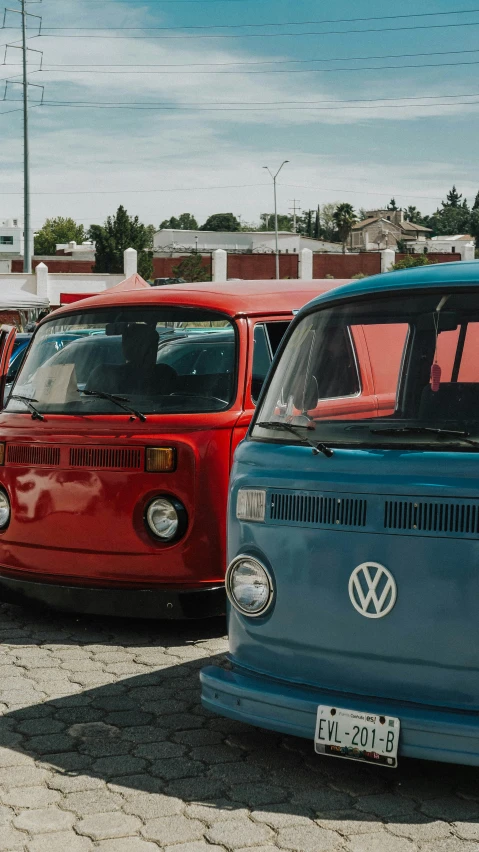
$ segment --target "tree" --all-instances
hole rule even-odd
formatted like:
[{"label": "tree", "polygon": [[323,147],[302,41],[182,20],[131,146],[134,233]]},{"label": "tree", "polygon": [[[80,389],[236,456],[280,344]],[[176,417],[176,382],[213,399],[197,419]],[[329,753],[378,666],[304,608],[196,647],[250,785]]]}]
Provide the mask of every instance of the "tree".
[{"label": "tree", "polygon": [[[260,215],[261,224],[259,230],[262,231],[271,231],[275,230],[275,219],[274,214],[265,213]],[[278,214],[278,230],[292,232],[293,226],[293,217],[286,214]]]},{"label": "tree", "polygon": [[472,209],[473,211],[479,209],[479,191],[476,195],[474,203],[472,207]]},{"label": "tree", "polygon": [[178,218],[174,217],[174,216],[169,219],[164,220],[160,225],[160,229],[189,230],[198,230],[198,223],[194,215],[187,213],[181,213]]},{"label": "tree", "polygon": [[457,192],[455,185],[453,185],[452,189],[448,192],[446,202],[443,201],[442,204],[444,208],[449,207],[456,208],[460,206],[460,202],[462,195]]},{"label": "tree", "polygon": [[318,205],[315,218],[314,235],[315,239],[319,240],[321,236],[321,226],[320,209],[320,205]]},{"label": "tree", "polygon": [[202,256],[196,253],[182,259],[178,265],[171,270],[175,276],[183,278],[186,282],[193,282],[210,281],[211,277],[202,264]]},{"label": "tree", "polygon": [[398,211],[399,207],[398,209],[395,198],[393,197],[388,204],[386,209],[392,211]]},{"label": "tree", "polygon": [[201,226],[199,230],[208,231],[222,231],[235,232],[241,230],[241,225],[238,219],[234,215],[233,213],[219,213],[209,216],[205,223]]},{"label": "tree", "polygon": [[409,205],[404,211],[406,220],[412,223],[417,224],[421,223],[422,219],[422,215],[418,209],[414,206]]},{"label": "tree", "polygon": [[348,203],[339,204],[333,215],[334,222],[340,239],[343,245],[343,253],[346,253],[346,243],[351,231],[352,227],[357,220],[353,206]]},{"label": "tree", "polygon": [[322,238],[328,241],[337,241],[337,236],[336,225],[334,216],[335,212],[339,205],[336,203],[329,202],[322,205],[320,209],[321,214],[322,232]]},{"label": "tree", "polygon": [[93,225],[90,229],[90,238],[95,241],[96,253],[95,272],[114,273],[123,272],[124,266],[123,252],[130,247],[138,251],[138,272],[145,279],[151,278],[153,270],[152,256],[154,225],[146,226],[140,222],[138,216],[133,217],[129,216],[125,208],[120,205],[114,217],[108,217],[103,226]]},{"label": "tree", "polygon": [[86,234],[82,224],[77,224],[72,218],[56,217],[58,218],[47,219],[42,227],[34,239],[34,253],[37,255],[55,255],[57,244],[67,243],[74,241],[81,244],[86,238]]},{"label": "tree", "polygon": [[426,254],[409,254],[404,258],[396,263],[391,267],[390,271],[395,270],[399,270],[426,265],[436,262],[429,260]]}]

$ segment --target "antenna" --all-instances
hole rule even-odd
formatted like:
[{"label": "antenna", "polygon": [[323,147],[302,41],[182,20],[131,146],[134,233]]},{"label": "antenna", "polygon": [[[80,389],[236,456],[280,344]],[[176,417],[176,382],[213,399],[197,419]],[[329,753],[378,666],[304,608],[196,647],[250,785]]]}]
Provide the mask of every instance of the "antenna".
[{"label": "antenna", "polygon": [[[41,53],[40,70],[42,69],[43,52],[27,47],[27,17],[36,18],[38,22],[38,31],[35,35],[41,35],[42,17],[26,11],[27,0],[19,0],[22,9],[5,9],[2,28],[6,28],[6,19],[8,13],[21,15],[22,42],[21,46],[14,44],[5,44],[4,63],[5,65],[8,49],[22,49],[22,57],[23,76],[22,81],[6,80],[3,100],[7,100],[8,84],[19,84],[23,86],[23,115],[24,179],[24,258],[23,269],[24,273],[31,273],[31,261],[30,238],[31,234],[30,217],[30,176],[29,153],[28,104],[28,86],[34,86],[43,90],[39,105],[43,102],[43,95],[44,87],[29,83],[27,73],[27,51]],[[41,3],[43,0],[29,0],[30,3]]]}]

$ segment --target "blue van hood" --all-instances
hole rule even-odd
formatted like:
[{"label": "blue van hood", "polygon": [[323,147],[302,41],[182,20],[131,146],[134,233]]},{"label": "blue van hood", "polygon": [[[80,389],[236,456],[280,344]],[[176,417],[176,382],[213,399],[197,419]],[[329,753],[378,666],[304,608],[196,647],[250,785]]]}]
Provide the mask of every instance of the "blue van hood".
[{"label": "blue van hood", "polygon": [[[276,599],[271,613],[262,619],[247,619],[232,610],[230,620],[230,646],[234,661],[255,671],[291,682],[350,693],[467,709],[479,709],[479,506],[478,491],[479,455],[469,452],[422,452],[406,450],[336,450],[333,457],[314,456],[309,448],[246,441],[238,448],[233,469],[229,516],[229,560],[244,552],[257,556],[269,567],[276,585]],[[353,604],[352,575],[362,564],[383,566],[393,579],[398,594],[393,605],[383,617],[367,617]],[[265,488],[267,494],[265,523],[249,523],[236,521],[236,497],[239,487]]]}]

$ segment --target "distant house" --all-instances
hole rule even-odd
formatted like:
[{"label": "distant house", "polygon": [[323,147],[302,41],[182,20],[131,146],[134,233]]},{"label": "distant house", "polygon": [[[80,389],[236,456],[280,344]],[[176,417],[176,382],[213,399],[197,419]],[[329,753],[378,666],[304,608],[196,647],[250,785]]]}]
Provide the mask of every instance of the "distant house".
[{"label": "distant house", "polygon": [[[10,219],[0,220],[0,253],[1,271],[7,271],[7,263],[13,259],[23,256],[24,248],[24,232],[23,223],[20,219]],[[30,247],[31,255],[33,252],[33,233],[30,234]]]},{"label": "distant house", "polygon": [[415,244],[419,241],[425,241],[428,235],[433,232],[429,228],[407,221],[402,210],[395,211],[389,210],[375,210],[367,212],[367,217],[353,226],[350,236],[350,249],[358,251],[380,251],[388,248],[396,250],[400,241]]}]

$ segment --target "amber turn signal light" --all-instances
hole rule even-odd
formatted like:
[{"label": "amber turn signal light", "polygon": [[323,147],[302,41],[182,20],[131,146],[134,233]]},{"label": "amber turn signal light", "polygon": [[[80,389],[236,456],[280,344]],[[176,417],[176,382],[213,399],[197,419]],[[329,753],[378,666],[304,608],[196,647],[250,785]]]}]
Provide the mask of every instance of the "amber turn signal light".
[{"label": "amber turn signal light", "polygon": [[5,443],[0,443],[0,465],[3,465],[5,460]]},{"label": "amber turn signal light", "polygon": [[160,447],[156,448],[146,448],[146,471],[151,472],[173,472],[176,468],[176,449],[169,447]]}]

